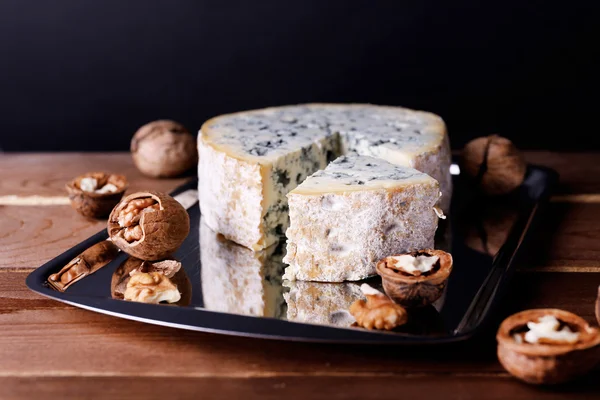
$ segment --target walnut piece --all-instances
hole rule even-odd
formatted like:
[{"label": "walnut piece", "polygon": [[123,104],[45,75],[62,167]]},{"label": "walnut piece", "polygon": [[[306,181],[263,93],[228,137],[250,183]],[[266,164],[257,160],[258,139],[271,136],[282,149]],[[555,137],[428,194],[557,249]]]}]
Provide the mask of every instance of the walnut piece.
[{"label": "walnut piece", "polygon": [[131,277],[135,274],[142,273],[157,272],[161,273],[167,277],[172,278],[179,271],[181,267],[181,263],[177,261],[173,260],[164,260],[157,262],[151,262],[145,261],[141,263],[139,267],[132,270],[129,274]]},{"label": "walnut piece", "polygon": [[85,177],[80,180],[79,185],[80,189],[87,192],[92,192],[96,190],[98,185],[98,182],[96,178],[90,177]]},{"label": "walnut piece", "polygon": [[142,214],[155,211],[160,210],[160,206],[156,200],[150,197],[146,198],[135,199],[129,202],[126,207],[119,212],[117,219],[120,227],[125,228],[123,234],[126,241],[131,242],[139,240],[143,237],[143,232],[140,226],[138,225]]},{"label": "walnut piece", "polygon": [[64,292],[68,287],[87,276],[92,274],[112,261],[117,255],[119,250],[111,241],[102,241],[90,247],[73,259],[58,272],[49,276],[48,282],[53,289]]},{"label": "walnut piece", "polygon": [[362,284],[361,289],[366,298],[366,302],[363,300],[357,300],[351,305],[349,311],[356,320],[357,325],[367,329],[391,330],[406,323],[407,321],[407,312],[403,307],[393,302],[389,297],[373,288],[367,284]]},{"label": "walnut piece", "polygon": [[145,273],[141,272],[131,276],[124,294],[124,299],[132,301],[155,304],[165,301],[169,303],[175,303],[181,299],[181,295],[176,286],[172,283],[170,279],[160,272],[153,272]]}]

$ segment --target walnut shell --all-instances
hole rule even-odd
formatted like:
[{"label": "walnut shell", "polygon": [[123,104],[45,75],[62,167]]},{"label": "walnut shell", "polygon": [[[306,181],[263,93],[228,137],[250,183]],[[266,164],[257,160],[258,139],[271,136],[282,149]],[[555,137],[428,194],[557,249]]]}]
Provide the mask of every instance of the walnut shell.
[{"label": "walnut shell", "polygon": [[[109,174],[102,172],[91,172],[77,177],[66,184],[66,187],[72,207],[83,216],[94,218],[103,218],[108,216],[115,205],[120,201],[128,187],[127,181],[125,177],[121,175]],[[98,193],[94,191],[84,191],[81,187],[81,181],[85,178],[92,178],[97,180],[99,189],[107,184],[112,184],[118,189],[114,192],[104,193]]]},{"label": "walnut shell", "polygon": [[58,272],[49,276],[48,281],[51,287],[59,291],[64,292],[68,287],[87,276],[92,274],[112,261],[118,255],[119,250],[112,242],[105,240],[90,247],[73,259]]},{"label": "walnut shell", "polygon": [[158,192],[151,191],[134,193],[126,197],[114,208],[109,217],[107,227],[110,238],[120,249],[129,254],[140,259],[150,261],[162,259],[176,251],[181,245],[189,233],[190,227],[189,215],[182,205],[169,195]]},{"label": "walnut shell", "polygon": [[[131,277],[131,273],[137,270],[144,271],[143,265],[149,262],[133,257],[128,257],[114,272],[111,279],[111,298],[123,300],[127,285]],[[180,301],[172,304],[180,306],[186,306],[191,304],[192,292],[192,285],[184,269],[180,267],[174,275],[165,274],[177,288],[181,295]],[[146,272],[155,272],[160,269],[150,267]],[[175,261],[173,260],[164,260],[167,261]]]},{"label": "walnut shell", "polygon": [[[507,371],[523,381],[534,384],[551,384],[562,383],[580,376],[593,369],[600,359],[600,331],[596,328],[592,327],[582,318],[569,312],[557,309],[534,309],[520,312],[509,317],[502,322],[496,336],[498,344],[497,353],[500,362]],[[534,321],[545,315],[551,315],[566,324],[574,331],[579,332],[580,336],[576,343],[546,344],[519,343],[513,337],[514,332],[526,326],[527,322]]]},{"label": "walnut shell", "polygon": [[464,223],[465,233],[465,244],[474,250],[492,256],[496,255],[507,239],[511,231],[519,216],[518,210],[515,205],[510,204],[510,202],[491,201],[479,206],[471,207]]},{"label": "walnut shell", "polygon": [[485,194],[492,195],[498,195],[507,194],[511,192],[521,185],[526,175],[527,165],[523,155],[514,145],[510,140],[496,135],[477,138],[466,144],[463,151],[462,160],[462,167],[465,172],[479,187]]},{"label": "walnut shell", "polygon": [[158,120],[142,126],[135,134],[132,139],[130,148],[135,165],[145,175],[157,178],[168,178],[180,175],[197,165],[198,159],[196,140],[183,125],[171,120]]},{"label": "walnut shell", "polygon": [[599,285],[598,292],[598,296],[596,302],[596,308],[595,312],[598,323],[600,324],[600,287]]},{"label": "walnut shell", "polygon": [[425,249],[406,253],[414,257],[420,255],[438,256],[439,260],[431,272],[418,276],[411,275],[399,269],[395,268],[389,257],[384,258],[377,263],[376,267],[377,273],[382,277],[382,283],[385,293],[396,302],[406,307],[421,307],[429,305],[439,299],[442,295],[453,266],[452,256],[448,253],[441,250]]}]

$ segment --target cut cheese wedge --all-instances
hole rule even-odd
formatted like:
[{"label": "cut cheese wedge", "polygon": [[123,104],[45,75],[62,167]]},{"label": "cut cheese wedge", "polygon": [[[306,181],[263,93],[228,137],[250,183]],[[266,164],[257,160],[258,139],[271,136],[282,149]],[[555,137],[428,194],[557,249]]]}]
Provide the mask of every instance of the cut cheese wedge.
[{"label": "cut cheese wedge", "polygon": [[376,262],[387,256],[427,248],[433,248],[438,219],[435,207],[440,195],[439,183],[428,175],[411,168],[397,166],[376,158],[353,155],[341,156],[324,170],[316,172],[288,194],[291,224],[287,232],[287,254],[283,261],[289,265],[285,271],[284,279],[329,282],[356,281],[376,274]]}]

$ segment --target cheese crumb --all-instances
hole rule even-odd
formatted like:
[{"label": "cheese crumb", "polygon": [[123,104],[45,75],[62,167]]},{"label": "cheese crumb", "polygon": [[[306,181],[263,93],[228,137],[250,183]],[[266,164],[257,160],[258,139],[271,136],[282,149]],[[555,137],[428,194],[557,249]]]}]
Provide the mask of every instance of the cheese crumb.
[{"label": "cheese crumb", "polygon": [[433,208],[438,218],[442,219],[446,219],[446,215],[443,212],[439,207],[435,207]]},{"label": "cheese crumb", "polygon": [[102,194],[109,193],[113,193],[117,191],[119,189],[113,184],[109,183],[94,192]]},{"label": "cheese crumb", "polygon": [[97,181],[95,178],[87,177],[81,179],[79,185],[82,191],[88,192],[92,192],[96,190],[97,186]]},{"label": "cheese crumb", "polygon": [[396,266],[403,271],[412,275],[420,275],[427,272],[431,271],[436,263],[438,262],[439,258],[438,256],[432,256],[420,255],[416,257],[409,255],[403,255],[399,256],[394,256],[390,257],[396,262]]},{"label": "cheese crumb", "polygon": [[554,342],[575,343],[579,337],[579,333],[575,332],[572,332],[568,326],[565,326],[559,331],[560,323],[553,315],[547,315],[539,318],[537,323],[532,321],[527,323],[527,327],[531,330],[525,333],[524,340],[529,343],[535,344],[540,342],[540,339],[548,339]]}]

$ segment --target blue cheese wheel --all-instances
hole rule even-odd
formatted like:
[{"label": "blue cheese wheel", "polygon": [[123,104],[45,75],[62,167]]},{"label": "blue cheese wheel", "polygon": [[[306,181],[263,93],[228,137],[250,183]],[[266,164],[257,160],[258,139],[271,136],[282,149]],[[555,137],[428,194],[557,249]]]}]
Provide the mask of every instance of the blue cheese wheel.
[{"label": "blue cheese wheel", "polygon": [[286,195],[316,171],[321,170],[341,155],[352,153],[378,158],[396,165],[411,167],[427,174],[438,181],[442,195],[439,204],[444,211],[448,211],[452,189],[449,169],[451,161],[450,147],[445,124],[441,118],[433,114],[399,107],[379,106],[367,104],[307,104],[262,109],[220,116],[207,121],[201,128],[199,136],[199,200],[205,223],[212,229],[229,239],[254,250],[261,250],[278,241],[285,233],[289,225],[289,213]]}]

